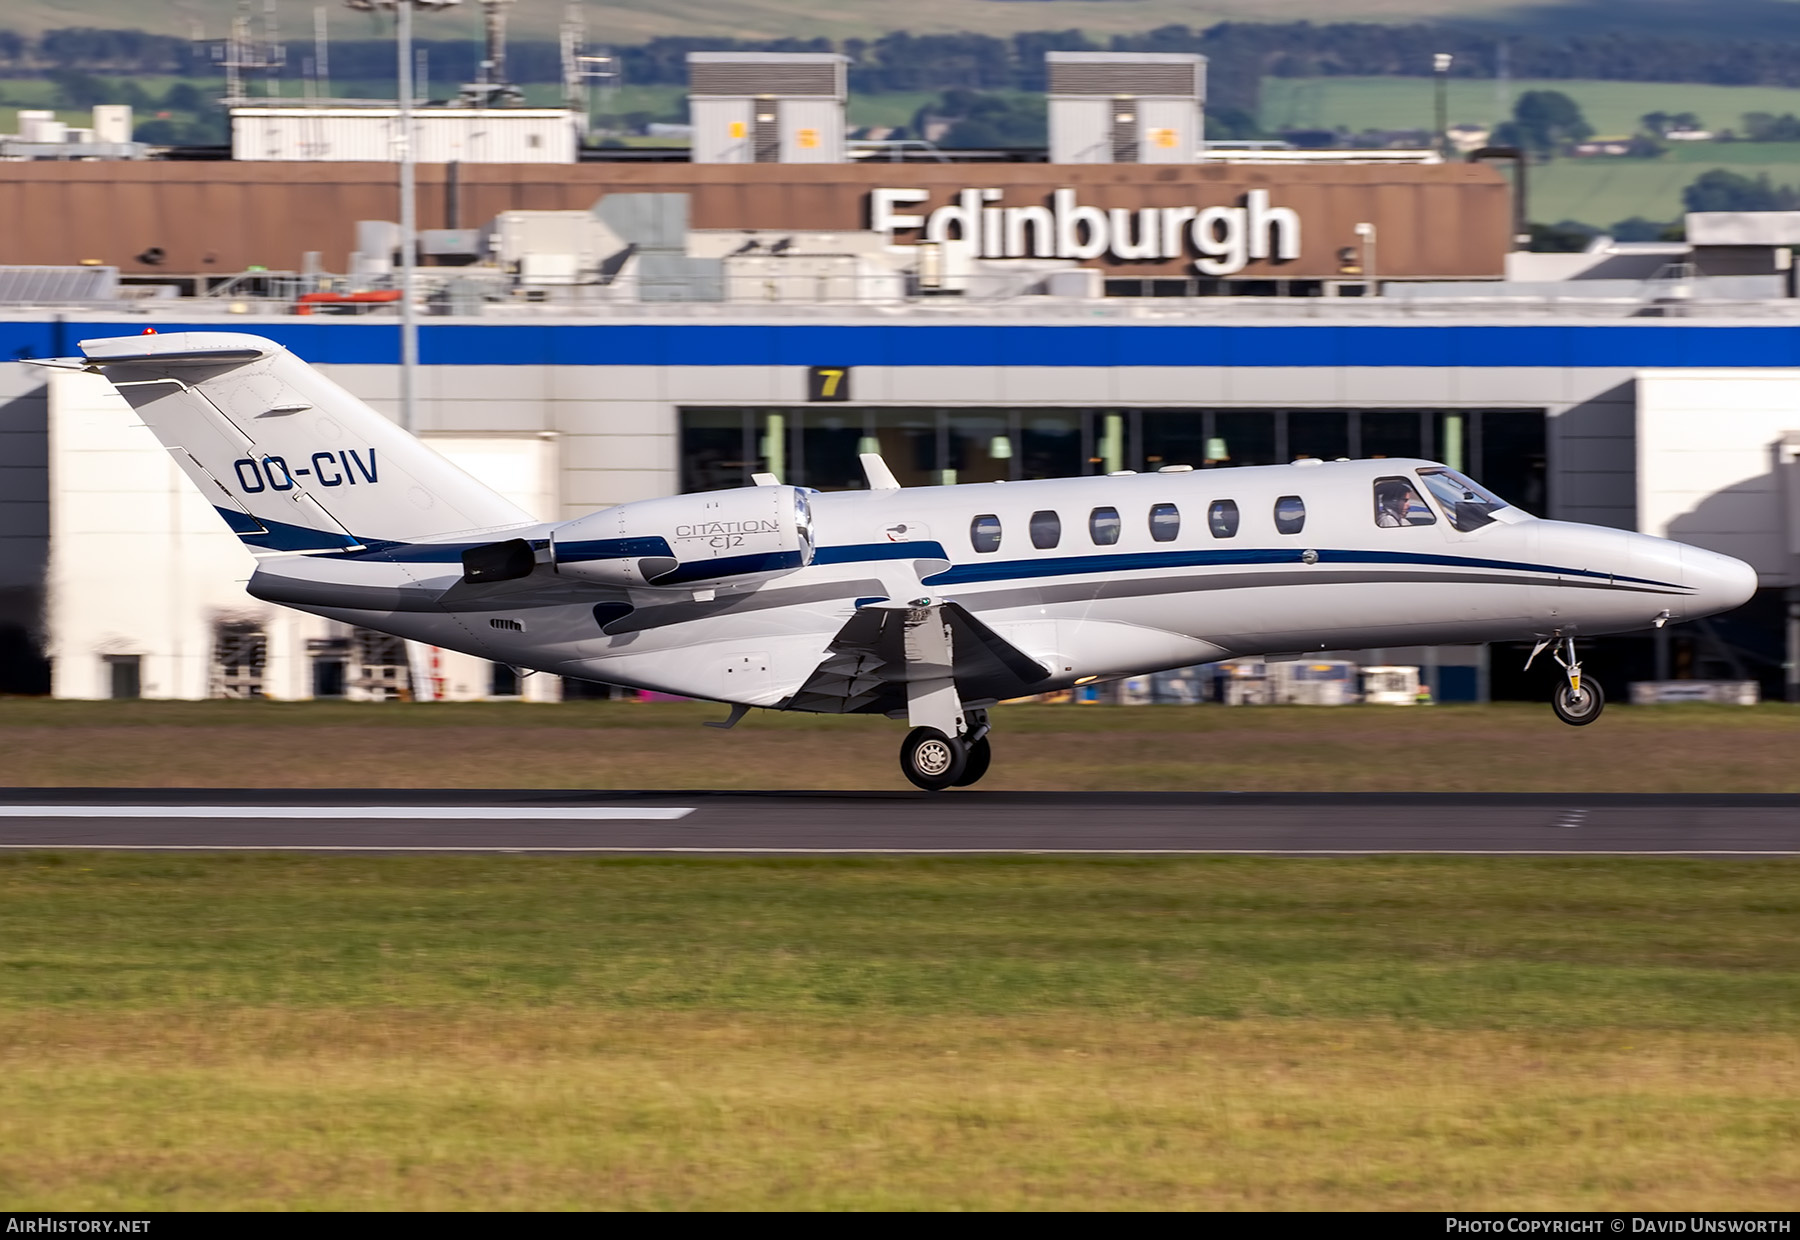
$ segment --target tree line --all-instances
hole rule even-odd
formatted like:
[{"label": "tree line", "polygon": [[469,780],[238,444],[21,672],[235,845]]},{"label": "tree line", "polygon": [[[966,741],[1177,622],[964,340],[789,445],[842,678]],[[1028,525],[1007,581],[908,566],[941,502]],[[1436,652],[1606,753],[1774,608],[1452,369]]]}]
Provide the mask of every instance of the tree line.
[{"label": "tree line", "polygon": [[[1492,78],[1503,65],[1515,78],[1619,80],[1800,87],[1800,44],[1767,40],[1708,40],[1626,30],[1595,34],[1536,32],[1505,35],[1451,26],[1228,22],[1201,29],[1178,25],[1100,40],[1076,30],[1025,32],[1007,38],[969,33],[918,35],[898,31],[877,38],[741,40],[701,36],[667,37],[616,48],[626,84],[684,84],[689,51],[837,51],[849,56],[851,87],[860,92],[1045,90],[1044,52],[1098,50],[1200,53],[1209,57],[1210,100],[1217,107],[1254,112],[1262,76],[1430,75],[1434,53],[1451,52],[1453,77]],[[78,27],[48,31],[35,37],[0,29],[0,75],[37,75],[54,70],[115,74],[200,76],[218,72],[211,45],[141,31]],[[387,39],[345,39],[330,44],[331,76],[339,80],[386,81],[393,73],[393,44]],[[508,72],[518,82],[551,82],[561,78],[560,48],[551,40],[513,40],[508,47]],[[473,80],[482,51],[478,41],[423,39],[416,44],[428,54],[433,80]],[[311,46],[299,38],[289,42],[288,77],[297,77]]]}]

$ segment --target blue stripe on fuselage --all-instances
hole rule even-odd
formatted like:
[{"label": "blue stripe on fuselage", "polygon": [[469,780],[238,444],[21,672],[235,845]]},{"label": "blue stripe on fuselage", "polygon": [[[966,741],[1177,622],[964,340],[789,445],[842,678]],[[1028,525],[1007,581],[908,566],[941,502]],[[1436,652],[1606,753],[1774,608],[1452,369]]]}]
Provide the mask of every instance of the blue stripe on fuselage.
[{"label": "blue stripe on fuselage", "polygon": [[950,558],[941,544],[935,541],[879,543],[817,547],[813,563],[822,565],[910,559],[938,559],[946,561]]},{"label": "blue stripe on fuselage", "polygon": [[[1304,548],[1175,549],[1162,552],[1126,552],[962,563],[925,579],[926,585],[958,585],[1052,577],[1194,567],[1220,567],[1303,563]],[[1350,564],[1387,564],[1490,569],[1529,572],[1606,581],[1620,581],[1672,589],[1683,589],[1677,584],[1594,571],[1492,559],[1435,554],[1344,549],[1325,549],[1316,551],[1319,563]],[[848,554],[863,548],[820,548],[820,562],[853,562],[864,557]],[[827,550],[836,553],[830,561],[823,561]],[[895,558],[884,554],[866,559]]]},{"label": "blue stripe on fuselage", "polygon": [[576,541],[559,541],[555,543],[555,557],[558,563],[618,559],[637,557],[673,557],[673,553],[666,539],[660,536]]},{"label": "blue stripe on fuselage", "polygon": [[[1179,549],[965,562],[923,579],[927,586],[953,586],[1092,574],[1108,574],[1186,568],[1303,564],[1304,548],[1261,548]],[[246,543],[272,550],[336,551],[355,559],[460,564],[463,551],[492,541],[431,544],[375,541],[346,554],[343,548],[357,545],[344,536],[273,522],[257,522],[239,511],[217,510]],[[1506,560],[1427,553],[1349,549],[1317,549],[1318,564],[1402,565],[1529,572],[1559,577],[1622,582],[1674,590],[1686,589],[1679,584],[1596,571]],[[911,559],[950,559],[940,542],[924,541],[820,546],[812,564],[824,566]],[[781,552],[688,563],[658,583],[672,585],[730,575],[801,568],[798,552]],[[570,545],[580,559],[668,553],[662,539],[620,539]],[[652,542],[664,550],[642,549]]]},{"label": "blue stripe on fuselage", "polygon": [[306,551],[339,550],[357,545],[356,540],[345,534],[252,517],[244,512],[215,506],[215,510],[245,544],[261,549],[279,551]]}]

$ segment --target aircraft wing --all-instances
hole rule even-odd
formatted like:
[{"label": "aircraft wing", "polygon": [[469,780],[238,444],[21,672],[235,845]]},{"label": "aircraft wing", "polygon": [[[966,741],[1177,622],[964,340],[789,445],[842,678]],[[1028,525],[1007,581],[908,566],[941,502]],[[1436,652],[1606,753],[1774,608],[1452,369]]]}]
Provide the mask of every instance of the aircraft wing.
[{"label": "aircraft wing", "polygon": [[825,658],[783,707],[830,713],[882,713],[907,709],[906,682],[941,678],[944,668],[908,657],[907,626],[925,621],[935,611],[950,630],[953,659],[952,675],[959,695],[966,703],[1030,695],[1051,674],[1047,668],[1002,638],[960,604],[945,602],[921,608],[876,605],[860,608],[833,637]]}]

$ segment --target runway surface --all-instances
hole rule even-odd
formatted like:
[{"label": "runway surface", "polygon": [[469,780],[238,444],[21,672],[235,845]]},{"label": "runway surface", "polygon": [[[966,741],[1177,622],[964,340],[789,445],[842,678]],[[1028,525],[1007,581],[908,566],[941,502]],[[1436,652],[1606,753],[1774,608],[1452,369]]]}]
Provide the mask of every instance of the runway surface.
[{"label": "runway surface", "polygon": [[1363,855],[1400,853],[1800,857],[1800,796],[1175,793],[792,793],[346,790],[0,789],[0,849],[185,851],[905,854],[1020,853]]}]

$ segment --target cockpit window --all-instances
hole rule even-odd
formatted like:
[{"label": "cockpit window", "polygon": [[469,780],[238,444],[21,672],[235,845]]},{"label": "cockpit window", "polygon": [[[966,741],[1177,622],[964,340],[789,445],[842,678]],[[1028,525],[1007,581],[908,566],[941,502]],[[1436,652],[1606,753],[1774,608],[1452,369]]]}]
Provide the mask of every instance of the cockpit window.
[{"label": "cockpit window", "polygon": [[1454,528],[1462,532],[1470,532],[1493,522],[1491,513],[1509,505],[1460,473],[1441,467],[1431,467],[1417,470],[1425,486],[1444,510]]},{"label": "cockpit window", "polygon": [[971,523],[971,542],[974,550],[979,553],[992,553],[1000,548],[1002,532],[1000,519],[995,514],[983,514],[974,518]]},{"label": "cockpit window", "polygon": [[1382,529],[1435,524],[1436,516],[1411,483],[1403,477],[1382,477],[1374,482],[1374,508],[1375,524]]}]

